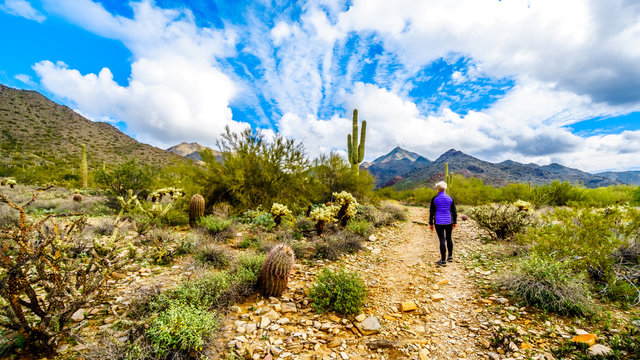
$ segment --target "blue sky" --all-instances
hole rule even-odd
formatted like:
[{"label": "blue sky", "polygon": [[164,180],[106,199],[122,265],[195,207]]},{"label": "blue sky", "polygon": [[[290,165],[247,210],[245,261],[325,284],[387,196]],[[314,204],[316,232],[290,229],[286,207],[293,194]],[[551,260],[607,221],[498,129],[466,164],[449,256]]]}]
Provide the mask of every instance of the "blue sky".
[{"label": "blue sky", "polygon": [[344,152],[352,108],[359,108],[360,118],[368,121],[366,160],[374,159],[399,145],[433,159],[452,147],[489,161],[512,160],[545,164],[553,162],[590,171],[640,169],[640,13],[640,5],[631,0],[596,1],[508,0],[403,0],[395,3],[383,0],[241,1],[182,1],[0,0],[0,45],[5,56],[0,57],[0,83],[18,88],[36,90],[93,120],[110,122],[138,140],[164,148],[186,140],[212,146],[226,125],[237,131],[247,126],[270,133],[278,132],[303,142],[311,156],[330,151]]}]

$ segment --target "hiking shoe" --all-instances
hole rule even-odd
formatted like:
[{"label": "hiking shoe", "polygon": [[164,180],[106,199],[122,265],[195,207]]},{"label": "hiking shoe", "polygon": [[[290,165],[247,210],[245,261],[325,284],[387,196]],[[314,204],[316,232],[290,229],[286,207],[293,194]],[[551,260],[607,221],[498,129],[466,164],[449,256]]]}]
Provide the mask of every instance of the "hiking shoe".
[{"label": "hiking shoe", "polygon": [[454,257],[450,256],[447,258],[447,262],[453,262],[453,258]]},{"label": "hiking shoe", "polygon": [[446,261],[444,260],[440,260],[436,262],[437,265],[445,267],[443,266],[446,266]]}]

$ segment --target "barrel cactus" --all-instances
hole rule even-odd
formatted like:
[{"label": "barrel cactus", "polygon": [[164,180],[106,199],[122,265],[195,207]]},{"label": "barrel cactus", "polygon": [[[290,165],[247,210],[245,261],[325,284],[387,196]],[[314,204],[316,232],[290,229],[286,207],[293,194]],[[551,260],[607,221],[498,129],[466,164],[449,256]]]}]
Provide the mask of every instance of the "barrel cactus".
[{"label": "barrel cactus", "polygon": [[269,251],[262,266],[259,279],[259,284],[262,294],[267,297],[278,297],[286,290],[289,278],[295,262],[295,255],[293,250],[287,244],[278,244]]},{"label": "barrel cactus", "polygon": [[73,201],[79,203],[83,201],[83,198],[81,194],[76,190],[72,198]]},{"label": "barrel cactus", "polygon": [[205,202],[204,198],[200,194],[196,194],[192,196],[190,201],[188,210],[189,216],[189,223],[191,227],[196,227],[198,220],[204,216]]}]

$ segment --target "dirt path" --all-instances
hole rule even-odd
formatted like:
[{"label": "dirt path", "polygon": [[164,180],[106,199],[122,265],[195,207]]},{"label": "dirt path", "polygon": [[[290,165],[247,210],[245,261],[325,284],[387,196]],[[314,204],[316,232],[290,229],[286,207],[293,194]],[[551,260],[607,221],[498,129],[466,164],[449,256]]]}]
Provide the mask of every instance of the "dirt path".
[{"label": "dirt path", "polygon": [[[258,299],[239,304],[225,322],[221,338],[225,345],[246,358],[263,359],[270,353],[273,358],[310,359],[487,359],[481,344],[487,341],[483,331],[489,327],[482,316],[485,306],[478,297],[478,291],[464,264],[469,249],[474,246],[476,230],[470,222],[461,222],[454,232],[454,262],[445,267],[437,267],[435,261],[440,257],[437,236],[426,226],[412,221],[426,222],[428,210],[421,208],[410,207],[409,221],[376,232],[374,240],[366,243],[367,250],[351,255],[344,255],[339,262],[315,261],[299,264],[292,275],[288,292],[278,299]],[[343,317],[332,314],[314,314],[305,291],[323,267],[336,269],[341,266],[358,271],[362,274],[369,291],[362,317],[374,317],[382,326],[377,332],[365,334],[357,329],[359,322],[353,317]],[[405,312],[402,303],[415,304],[415,309]]]}]

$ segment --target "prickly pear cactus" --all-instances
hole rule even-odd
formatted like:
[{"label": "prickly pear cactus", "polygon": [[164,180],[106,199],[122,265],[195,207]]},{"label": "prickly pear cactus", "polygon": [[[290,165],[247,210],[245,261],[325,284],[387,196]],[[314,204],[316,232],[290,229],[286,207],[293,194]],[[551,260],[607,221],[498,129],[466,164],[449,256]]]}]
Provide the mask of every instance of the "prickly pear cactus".
[{"label": "prickly pear cactus", "polygon": [[191,227],[195,227],[199,219],[204,216],[205,202],[204,198],[200,194],[196,194],[191,197],[188,210],[189,216],[189,222]]},{"label": "prickly pear cactus", "polygon": [[295,262],[295,255],[291,247],[285,244],[278,244],[269,251],[262,266],[259,281],[260,289],[263,295],[269,297],[278,297],[286,290],[289,278]]}]

